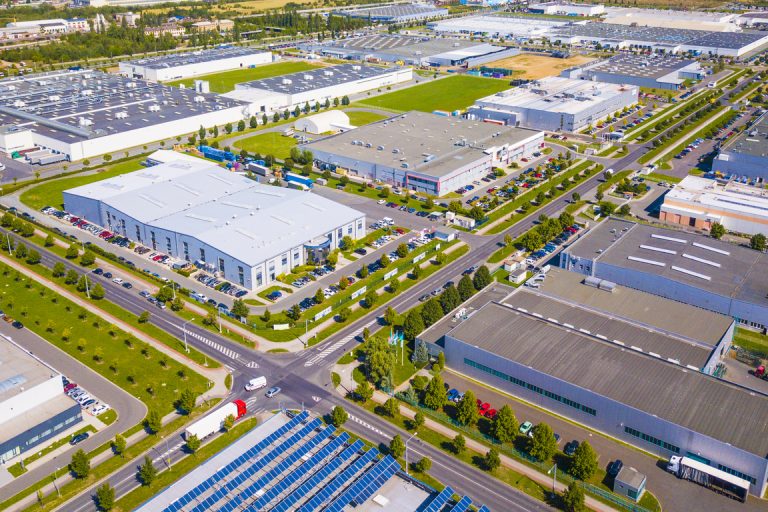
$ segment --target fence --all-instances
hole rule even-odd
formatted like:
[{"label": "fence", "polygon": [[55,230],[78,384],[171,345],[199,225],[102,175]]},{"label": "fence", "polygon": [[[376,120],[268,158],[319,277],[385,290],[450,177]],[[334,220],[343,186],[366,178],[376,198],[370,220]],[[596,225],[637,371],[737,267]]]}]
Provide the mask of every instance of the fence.
[{"label": "fence", "polygon": [[[552,468],[550,464],[539,461],[527,453],[509,445],[505,445],[494,438],[475,429],[461,424],[443,412],[433,410],[424,406],[417,402],[409,399],[404,393],[397,393],[395,396],[402,401],[420,410],[423,414],[451,427],[465,435],[475,440],[493,445],[502,453],[514,459],[521,461],[545,474]],[[601,499],[609,501],[625,510],[632,512],[649,512],[648,510],[620,496],[583,481],[576,480],[565,472],[558,472],[558,479],[561,483],[569,484],[575,481],[585,492]]]}]

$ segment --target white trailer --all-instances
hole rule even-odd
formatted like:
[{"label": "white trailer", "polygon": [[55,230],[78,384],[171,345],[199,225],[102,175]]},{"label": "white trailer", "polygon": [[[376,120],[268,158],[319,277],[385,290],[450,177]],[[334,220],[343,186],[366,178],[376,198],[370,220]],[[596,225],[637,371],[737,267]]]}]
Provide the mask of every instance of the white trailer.
[{"label": "white trailer", "polygon": [[185,431],[185,437],[187,440],[191,436],[195,435],[198,439],[202,439],[214,433],[219,431],[223,428],[225,420],[228,416],[232,416],[237,420],[246,414],[246,404],[240,400],[235,400],[215,410],[187,427]]},{"label": "white trailer", "polygon": [[667,470],[682,479],[686,479],[742,502],[745,502],[749,493],[750,485],[749,481],[718,469],[688,457],[672,456],[667,466]]}]

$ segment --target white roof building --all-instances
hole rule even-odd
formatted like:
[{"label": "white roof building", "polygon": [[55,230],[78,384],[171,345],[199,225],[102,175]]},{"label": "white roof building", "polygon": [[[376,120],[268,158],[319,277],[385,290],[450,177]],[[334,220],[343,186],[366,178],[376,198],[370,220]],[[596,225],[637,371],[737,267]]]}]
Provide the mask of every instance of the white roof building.
[{"label": "white roof building", "polygon": [[258,288],[275,280],[277,275],[288,273],[293,267],[306,263],[308,251],[335,249],[344,235],[359,239],[365,232],[364,214],[320,196],[302,191],[265,185],[226,170],[208,161],[178,160],[64,191],[64,200],[67,211],[152,248],[183,260],[210,263],[227,279],[247,288]]},{"label": "white roof building", "polygon": [[299,119],[294,123],[294,130],[317,134],[332,132],[345,131],[354,128],[350,123],[349,115],[339,110],[330,110]]}]

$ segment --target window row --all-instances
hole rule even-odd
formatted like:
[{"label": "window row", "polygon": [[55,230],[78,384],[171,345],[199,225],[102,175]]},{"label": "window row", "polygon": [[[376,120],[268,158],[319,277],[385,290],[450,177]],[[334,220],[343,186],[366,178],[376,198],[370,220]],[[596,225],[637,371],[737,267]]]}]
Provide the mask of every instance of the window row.
[{"label": "window row", "polygon": [[680,448],[664,441],[626,426],[624,427],[625,432],[635,437],[643,440],[650,443],[661,447],[667,450],[676,454],[680,454]]}]

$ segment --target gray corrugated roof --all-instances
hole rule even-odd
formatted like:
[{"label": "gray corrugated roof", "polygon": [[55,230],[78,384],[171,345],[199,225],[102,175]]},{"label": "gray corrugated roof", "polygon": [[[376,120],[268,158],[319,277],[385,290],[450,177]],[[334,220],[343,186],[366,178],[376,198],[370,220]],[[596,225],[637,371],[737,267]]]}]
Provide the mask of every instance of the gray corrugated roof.
[{"label": "gray corrugated roof", "polygon": [[449,336],[561,380],[692,430],[763,457],[768,453],[768,398],[701,373],[622,347],[611,342],[602,341],[511,309],[497,303],[490,303],[450,332]]},{"label": "gray corrugated roof", "polygon": [[399,68],[393,67],[389,68],[376,66],[366,66],[355,64],[343,64],[339,65],[315,69],[237,84],[239,89],[255,89],[287,94],[297,94],[303,92],[347,83],[382,75],[396,71]]},{"label": "gray corrugated roof", "polygon": [[127,62],[128,64],[145,67],[151,69],[163,69],[181,66],[191,64],[197,64],[219,60],[265,53],[270,53],[260,49],[255,49],[243,47],[234,47],[226,46],[191,52],[177,53],[139,59]]}]

